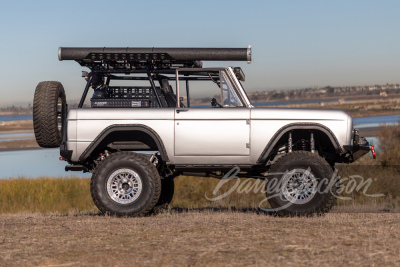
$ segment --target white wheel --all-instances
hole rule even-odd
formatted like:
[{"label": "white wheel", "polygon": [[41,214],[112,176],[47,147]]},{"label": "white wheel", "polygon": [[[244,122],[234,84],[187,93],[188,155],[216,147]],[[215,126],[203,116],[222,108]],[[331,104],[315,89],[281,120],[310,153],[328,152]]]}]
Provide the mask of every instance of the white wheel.
[{"label": "white wheel", "polygon": [[112,173],[109,177],[107,183],[107,191],[110,198],[116,202],[120,204],[129,204],[135,201],[140,195],[142,191],[142,182],[139,175],[135,171],[128,169],[119,169]]},{"label": "white wheel", "polygon": [[282,178],[282,192],[285,199],[294,204],[305,204],[312,200],[315,195],[317,191],[317,181],[315,177],[309,170],[301,169],[296,168],[286,173]]}]

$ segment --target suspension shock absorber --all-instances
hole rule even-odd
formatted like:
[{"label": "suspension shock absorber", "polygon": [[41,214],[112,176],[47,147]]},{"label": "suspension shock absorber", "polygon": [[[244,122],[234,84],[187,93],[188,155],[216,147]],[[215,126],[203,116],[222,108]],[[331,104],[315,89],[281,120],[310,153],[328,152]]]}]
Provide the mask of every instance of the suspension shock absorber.
[{"label": "suspension shock absorber", "polygon": [[314,153],[315,150],[315,146],[314,135],[312,131],[310,133],[310,147],[311,153]]},{"label": "suspension shock absorber", "polygon": [[292,151],[292,133],[293,132],[289,131],[288,144],[288,153],[291,153]]}]

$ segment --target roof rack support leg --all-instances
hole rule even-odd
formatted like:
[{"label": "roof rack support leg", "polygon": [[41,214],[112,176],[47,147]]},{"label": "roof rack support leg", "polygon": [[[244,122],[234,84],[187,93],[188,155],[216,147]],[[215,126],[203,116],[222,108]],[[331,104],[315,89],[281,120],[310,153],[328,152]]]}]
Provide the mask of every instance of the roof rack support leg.
[{"label": "roof rack support leg", "polygon": [[88,91],[91,84],[92,78],[93,76],[91,75],[87,82],[86,86],[85,87],[84,92],[81,99],[79,104],[78,107],[78,108],[82,108],[83,105],[87,96]]},{"label": "roof rack support leg", "polygon": [[186,88],[187,100],[187,104],[190,109],[190,104],[189,89],[189,80],[186,80]]},{"label": "roof rack support leg", "polygon": [[148,78],[150,82],[153,92],[156,97],[159,107],[162,108],[162,106],[158,93],[157,93],[155,85],[150,72],[147,72]]},{"label": "roof rack support leg", "polygon": [[179,82],[179,73],[178,69],[175,70],[176,80],[176,97],[177,95],[176,107],[178,107],[179,109],[180,105],[180,97]]}]

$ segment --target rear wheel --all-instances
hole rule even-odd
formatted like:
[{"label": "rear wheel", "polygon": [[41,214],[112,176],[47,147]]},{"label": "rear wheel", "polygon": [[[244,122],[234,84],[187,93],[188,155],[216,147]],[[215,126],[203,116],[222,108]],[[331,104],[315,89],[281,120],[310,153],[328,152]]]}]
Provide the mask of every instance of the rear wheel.
[{"label": "rear wheel", "polygon": [[60,82],[52,81],[45,82],[40,82],[37,86],[35,92],[33,104],[33,120],[35,137],[39,146],[48,148],[59,147],[62,140],[62,135],[64,124],[64,119],[67,111],[66,108],[66,97],[64,89]]},{"label": "rear wheel", "polygon": [[[329,211],[333,206],[335,202],[337,189],[336,184],[336,178],[333,177],[333,172],[331,166],[321,157],[313,153],[305,151],[296,151],[286,155],[281,158],[273,165],[269,171],[270,175],[268,176],[269,182],[266,189],[269,203],[280,215],[300,215],[321,214]],[[274,180],[276,186],[271,186]]]},{"label": "rear wheel", "polygon": [[111,215],[122,216],[142,216],[150,213],[159,199],[161,188],[161,180],[156,168],[148,159],[138,154],[130,152],[117,152],[105,158],[96,168],[91,180],[91,194],[94,202],[101,212]]}]

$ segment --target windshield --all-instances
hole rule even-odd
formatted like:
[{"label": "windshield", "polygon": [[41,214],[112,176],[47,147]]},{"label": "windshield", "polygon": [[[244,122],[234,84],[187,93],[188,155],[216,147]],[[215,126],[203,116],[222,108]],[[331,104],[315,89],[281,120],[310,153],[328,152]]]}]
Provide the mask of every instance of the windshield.
[{"label": "windshield", "polygon": [[234,107],[243,106],[243,105],[236,93],[231,82],[228,77],[225,71],[221,71],[220,74],[220,82],[222,93],[223,107]]}]

